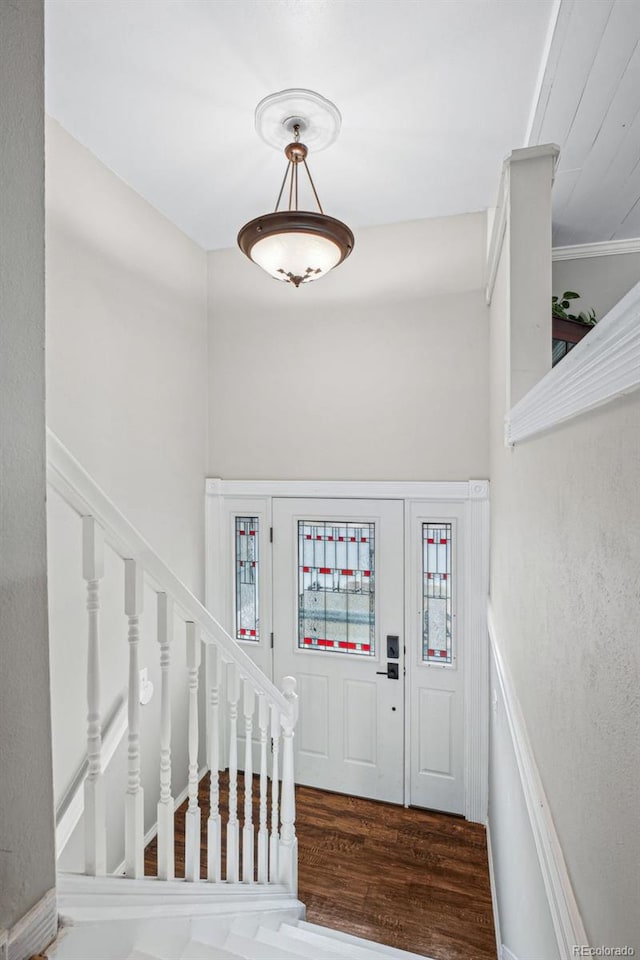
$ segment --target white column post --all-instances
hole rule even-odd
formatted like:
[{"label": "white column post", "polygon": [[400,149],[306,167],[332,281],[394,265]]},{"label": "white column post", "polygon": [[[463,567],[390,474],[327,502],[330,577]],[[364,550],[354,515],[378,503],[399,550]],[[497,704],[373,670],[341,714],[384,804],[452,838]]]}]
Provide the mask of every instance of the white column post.
[{"label": "white column post", "polygon": [[125,800],[125,876],[132,878],[140,878],[144,876],[144,802],[140,774],[140,713],[139,690],[139,656],[138,651],[140,638],[139,618],[143,608],[143,570],[134,559],[125,559],[125,613],[128,619],[129,672],[128,693],[128,782]]},{"label": "white column post", "polygon": [[226,860],[227,874],[226,879],[230,882],[238,882],[239,858],[239,836],[237,786],[237,723],[239,692],[239,681],[236,664],[229,663],[227,669],[227,693],[229,704],[229,789],[227,833],[227,856]]},{"label": "white column post", "polygon": [[258,720],[260,732],[260,802],[258,844],[258,863],[257,878],[259,883],[266,883],[268,878],[268,840],[267,817],[267,793],[268,789],[267,768],[268,708],[266,696],[261,692],[258,702]]},{"label": "white column post", "polygon": [[193,882],[200,880],[201,812],[198,802],[198,750],[199,742],[198,719],[198,672],[200,664],[200,639],[195,623],[187,621],[186,627],[187,661],[189,693],[188,724],[188,807],[186,815],[185,858],[185,880]]},{"label": "white column post", "polygon": [[219,650],[212,642],[206,646],[207,666],[207,682],[209,690],[209,722],[208,757],[210,772],[210,808],[207,829],[207,877],[210,882],[219,882],[221,878],[221,819],[219,809],[220,726],[219,719],[219,707],[221,668],[221,659]]},{"label": "white column post", "polygon": [[293,895],[297,895],[297,840],[295,830],[295,793],[294,770],[294,748],[293,744],[294,732],[298,714],[298,698],[295,690],[297,681],[292,677],[284,677],[283,682],[283,694],[289,702],[292,711],[287,715],[283,715],[281,719],[283,735],[283,769],[282,773],[281,830],[279,856],[279,880],[287,885]]},{"label": "white column post", "polygon": [[255,706],[255,694],[254,689],[250,681],[245,679],[243,686],[243,706],[245,725],[244,795],[244,815],[242,865],[242,878],[244,882],[254,882],[254,830],[252,812],[252,803],[253,785],[252,742],[253,714]]},{"label": "white column post", "polygon": [[102,747],[100,702],[99,585],[104,573],[104,543],[103,530],[91,516],[82,517],[83,557],[83,577],[87,584],[88,637],[87,680],[87,773],[84,785],[85,870],[86,875],[96,876],[106,874],[106,824],[104,790],[102,766]]},{"label": "white column post", "polygon": [[157,807],[158,838],[157,843],[157,874],[160,879],[169,880],[174,879],[174,802],[171,791],[171,723],[170,672],[170,646],[173,634],[173,603],[166,593],[157,593],[157,638],[160,648],[161,686],[160,753],[160,797]]},{"label": "white column post", "polygon": [[271,711],[272,762],[271,803],[271,828],[269,846],[269,882],[274,883],[279,882],[279,757],[280,733],[281,728],[279,711],[273,705]]}]

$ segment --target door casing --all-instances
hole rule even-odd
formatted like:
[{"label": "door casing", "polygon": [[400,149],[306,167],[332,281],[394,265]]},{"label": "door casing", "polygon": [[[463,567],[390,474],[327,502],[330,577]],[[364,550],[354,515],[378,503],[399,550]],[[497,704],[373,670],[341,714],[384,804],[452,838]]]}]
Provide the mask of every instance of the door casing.
[{"label": "door casing", "polygon": [[[271,579],[269,540],[272,517],[272,499],[276,497],[314,498],[401,499],[405,501],[405,570],[409,572],[414,561],[410,524],[413,504],[419,503],[421,510],[427,512],[429,503],[462,503],[466,545],[464,565],[461,575],[466,623],[460,655],[465,659],[464,689],[464,814],[467,820],[484,824],[487,816],[488,726],[488,642],[487,619],[489,555],[489,482],[485,480],[440,482],[354,481],[238,481],[207,479],[205,495],[206,534],[205,602],[210,610],[232,634],[233,558],[232,517],[244,514],[260,517],[265,571],[262,578],[262,637],[259,645],[251,641],[238,641],[269,676],[274,676],[271,649],[271,594],[266,585]],[[410,588],[411,575],[405,577],[405,625],[413,623],[415,601]],[[411,732],[407,723],[405,756],[411,757]],[[405,765],[405,797],[409,797],[409,761]],[[406,696],[407,717],[411,715],[410,685],[407,681]]]}]

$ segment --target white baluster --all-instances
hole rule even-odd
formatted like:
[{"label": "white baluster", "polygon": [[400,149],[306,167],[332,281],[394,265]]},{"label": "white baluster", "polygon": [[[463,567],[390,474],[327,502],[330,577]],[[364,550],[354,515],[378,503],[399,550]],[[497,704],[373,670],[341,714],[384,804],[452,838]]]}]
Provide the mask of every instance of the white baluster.
[{"label": "white baluster", "polygon": [[238,882],[239,827],[237,812],[237,722],[239,691],[239,685],[236,665],[232,662],[228,665],[227,680],[227,693],[229,704],[229,790],[227,834],[226,871],[226,879],[230,882]]},{"label": "white baluster", "polygon": [[279,883],[279,750],[281,725],[279,712],[276,707],[271,706],[272,765],[271,802],[271,830],[269,848],[269,879],[271,883]]},{"label": "white baluster", "polygon": [[83,576],[87,584],[88,642],[87,677],[87,774],[84,785],[85,855],[85,873],[94,876],[106,874],[106,827],[104,787],[102,772],[102,749],[100,701],[99,608],[99,584],[104,574],[104,541],[102,528],[90,516],[82,518],[83,554]]},{"label": "white baluster", "polygon": [[129,672],[128,693],[128,784],[125,799],[125,876],[133,878],[144,877],[144,802],[140,776],[140,745],[139,656],[138,651],[140,638],[139,619],[143,606],[143,570],[134,559],[125,559],[125,613],[128,619]]},{"label": "white baluster", "polygon": [[174,877],[174,802],[171,792],[171,709],[170,686],[170,648],[173,632],[173,603],[166,593],[157,593],[157,639],[160,646],[161,692],[160,744],[160,797],[157,807],[158,839],[157,844],[157,874],[160,879],[171,881]]},{"label": "white baluster", "polygon": [[245,752],[244,775],[244,815],[242,864],[243,862],[242,878],[244,882],[254,882],[254,831],[252,815],[253,776],[252,751],[252,740],[253,714],[255,706],[255,693],[250,681],[245,679],[243,694],[243,705],[245,724]]},{"label": "white baluster", "polygon": [[283,746],[282,794],[281,805],[281,831],[279,855],[279,880],[288,886],[293,895],[297,895],[297,840],[295,832],[295,794],[294,771],[294,753],[293,736],[298,714],[298,698],[295,692],[296,682],[293,677],[285,677],[283,681],[283,693],[291,707],[290,715],[282,715]]},{"label": "white baluster", "polygon": [[258,873],[257,878],[259,883],[266,883],[268,878],[268,840],[267,817],[267,793],[268,789],[267,768],[268,713],[268,706],[265,694],[259,694],[258,711],[258,719],[260,731],[260,802],[258,844]]},{"label": "white baluster", "polygon": [[208,822],[207,849],[207,876],[209,881],[218,883],[221,879],[221,819],[219,809],[219,749],[220,745],[219,718],[219,698],[221,667],[220,651],[210,642],[207,646],[207,681],[209,689],[209,736],[208,745],[210,776],[210,809]]},{"label": "white baluster", "polygon": [[200,664],[200,642],[195,623],[186,622],[187,663],[189,684],[188,741],[188,807],[186,815],[185,860],[185,880],[196,881],[200,879],[201,812],[198,801],[198,672]]}]

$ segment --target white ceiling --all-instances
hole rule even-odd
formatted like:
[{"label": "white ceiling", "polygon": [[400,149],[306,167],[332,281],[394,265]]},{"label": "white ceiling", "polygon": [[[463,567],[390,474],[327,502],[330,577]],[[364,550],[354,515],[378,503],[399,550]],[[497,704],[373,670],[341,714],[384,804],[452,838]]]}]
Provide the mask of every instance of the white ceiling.
[{"label": "white ceiling", "polygon": [[555,142],[562,146],[554,187],[554,244],[563,245],[629,238],[640,236],[640,1],[630,0],[562,0],[529,139],[532,143]]},{"label": "white ceiling", "polygon": [[640,235],[640,0],[46,0],[47,110],[77,139],[206,250],[230,247],[242,223],[272,209],[286,161],[261,141],[253,129],[253,109],[264,96],[287,87],[309,87],[336,102],[344,117],[337,144],[309,159],[325,210],[356,227],[477,211],[494,203],[502,158],[515,147],[551,141],[561,144],[561,156],[554,194],[554,241],[565,244]]}]

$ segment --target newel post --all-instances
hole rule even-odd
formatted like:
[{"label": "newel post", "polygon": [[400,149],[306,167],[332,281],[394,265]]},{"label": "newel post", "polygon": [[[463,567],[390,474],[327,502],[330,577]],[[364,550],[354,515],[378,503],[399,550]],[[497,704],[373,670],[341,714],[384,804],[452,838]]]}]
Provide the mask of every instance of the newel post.
[{"label": "newel post", "polygon": [[283,739],[281,812],[281,825],[279,851],[279,882],[286,884],[292,893],[297,896],[298,873],[297,854],[297,840],[295,830],[295,790],[294,767],[294,732],[298,717],[298,697],[296,693],[296,680],[292,677],[284,677],[283,682],[283,693],[290,706],[290,713],[281,716]]}]

